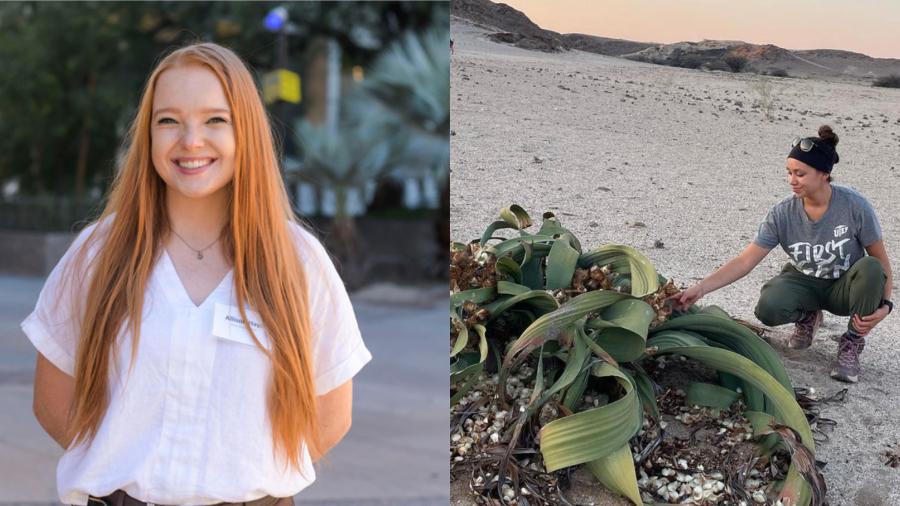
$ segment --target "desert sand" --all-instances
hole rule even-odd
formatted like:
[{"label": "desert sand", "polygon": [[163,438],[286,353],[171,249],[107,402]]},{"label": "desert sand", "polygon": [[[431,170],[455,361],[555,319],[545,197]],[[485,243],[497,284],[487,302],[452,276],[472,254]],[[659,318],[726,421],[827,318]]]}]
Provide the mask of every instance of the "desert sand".
[{"label": "desert sand", "polygon": [[[453,18],[450,29],[457,48],[451,66],[451,239],[465,242],[477,238],[503,205],[521,204],[539,224],[543,211],[553,211],[587,248],[609,243],[629,244],[643,251],[662,274],[684,287],[704,277],[750,244],[769,208],[791,193],[785,179],[785,159],[794,136],[814,136],[819,125],[830,124],[841,138],[838,149],[842,160],[834,168],[836,183],[853,187],[867,196],[881,219],[886,249],[900,272],[900,89],[873,88],[865,85],[670,68],[575,51],[555,54],[533,52],[488,42],[483,29]],[[845,403],[823,406],[822,416],[838,420],[830,441],[818,446],[816,458],[828,462],[824,470],[830,505],[900,505],[900,470],[885,466],[883,452],[900,441],[900,312],[885,319],[870,335],[862,359],[861,383],[851,386]],[[824,396],[847,386],[827,376],[838,345],[830,338],[844,331],[848,319],[828,314],[811,349],[800,351],[786,349],[782,343],[791,329],[786,326],[773,330],[772,344],[780,350],[795,386],[813,387]],[[701,304],[718,304],[736,318],[756,322],[753,311],[762,284],[777,273],[788,257],[777,247],[749,276],[702,299]],[[752,88],[762,79],[768,80],[774,100],[771,121],[757,105],[763,97]]]}]

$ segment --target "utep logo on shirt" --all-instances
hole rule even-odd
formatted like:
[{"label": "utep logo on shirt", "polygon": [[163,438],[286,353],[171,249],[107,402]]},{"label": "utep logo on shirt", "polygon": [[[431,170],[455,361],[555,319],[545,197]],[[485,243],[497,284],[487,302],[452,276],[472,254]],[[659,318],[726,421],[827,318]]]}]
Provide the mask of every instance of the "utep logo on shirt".
[{"label": "utep logo on shirt", "polygon": [[845,234],[848,230],[848,226],[844,225],[839,225],[834,228],[834,237],[839,237]]}]

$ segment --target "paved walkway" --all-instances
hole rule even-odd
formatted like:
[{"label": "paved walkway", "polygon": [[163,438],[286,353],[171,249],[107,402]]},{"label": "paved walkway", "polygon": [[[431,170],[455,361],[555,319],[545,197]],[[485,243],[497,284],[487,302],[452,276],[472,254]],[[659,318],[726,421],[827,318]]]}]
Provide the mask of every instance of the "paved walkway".
[{"label": "paved walkway", "polygon": [[[352,430],[345,440],[328,455],[329,464],[319,469],[317,481],[295,498],[299,506],[444,506],[449,502],[449,477],[446,439],[449,407],[446,338],[446,293],[441,286],[418,289],[381,286],[362,291],[352,297],[364,338],[375,359],[354,379],[355,399]],[[55,467],[61,451],[36,423],[31,410],[35,351],[18,326],[31,310],[44,280],[39,278],[0,277],[0,506],[58,504],[55,482]]]}]

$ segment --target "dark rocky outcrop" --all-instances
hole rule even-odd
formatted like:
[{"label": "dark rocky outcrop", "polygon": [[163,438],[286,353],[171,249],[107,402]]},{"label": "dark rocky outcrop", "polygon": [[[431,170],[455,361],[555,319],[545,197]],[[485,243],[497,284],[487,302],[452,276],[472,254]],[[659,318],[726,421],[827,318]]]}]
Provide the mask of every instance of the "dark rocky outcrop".
[{"label": "dark rocky outcrop", "polygon": [[784,59],[791,58],[790,51],[771,45],[760,45],[750,44],[740,41],[728,41],[704,40],[700,42],[681,42],[650,47],[622,56],[629,59],[664,65],[693,68],[728,69],[727,60],[731,58],[740,58],[746,60],[749,69],[776,66]]},{"label": "dark rocky outcrop", "polygon": [[492,2],[488,0],[451,0],[450,5],[451,15],[465,19],[479,25],[495,28],[501,32],[490,36],[491,40],[510,44],[527,49],[555,52],[567,49],[559,34],[549,30],[544,30],[534,23],[523,13],[505,4]]},{"label": "dark rocky outcrop", "polygon": [[602,37],[583,34],[562,34],[561,38],[569,48],[599,54],[610,56],[620,56],[640,51],[649,47],[653,47],[659,45],[656,43],[649,43]]}]

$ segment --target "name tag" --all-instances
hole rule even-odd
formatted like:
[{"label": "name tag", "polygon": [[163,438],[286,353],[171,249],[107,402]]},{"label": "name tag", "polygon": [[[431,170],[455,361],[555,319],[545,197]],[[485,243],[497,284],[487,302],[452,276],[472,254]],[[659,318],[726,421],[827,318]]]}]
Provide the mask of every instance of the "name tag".
[{"label": "name tag", "polygon": [[[213,325],[213,335],[217,337],[254,346],[256,345],[252,337],[245,327],[244,320],[241,315],[238,307],[217,303],[216,302]],[[270,344],[260,316],[257,312],[247,309],[246,313],[249,325],[260,342],[266,349],[270,349]]]}]

